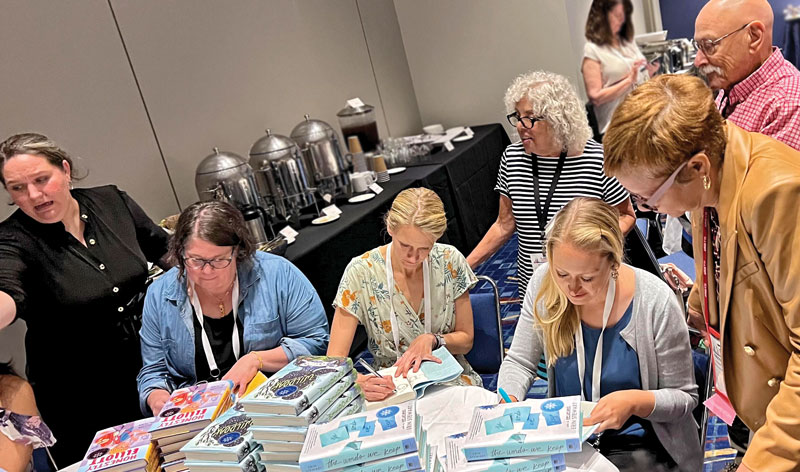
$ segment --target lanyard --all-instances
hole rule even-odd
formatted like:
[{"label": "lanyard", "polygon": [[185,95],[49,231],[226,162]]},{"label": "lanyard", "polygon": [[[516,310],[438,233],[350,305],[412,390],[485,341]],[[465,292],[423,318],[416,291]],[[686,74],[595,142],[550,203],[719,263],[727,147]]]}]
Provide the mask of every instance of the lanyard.
[{"label": "lanyard", "polygon": [[[600,400],[600,385],[602,365],[603,345],[603,335],[609,319],[615,296],[616,288],[616,281],[612,277],[609,281],[603,314],[602,327],[596,347],[593,363],[591,401],[596,402]],[[581,322],[579,322],[575,333],[576,351],[581,397],[585,402],[584,387],[585,365],[585,352]]]},{"label": "lanyard", "polygon": [[702,272],[704,299],[704,317],[708,338],[714,376],[714,383],[717,393],[723,395],[727,401],[727,392],[724,380],[724,372],[721,342],[721,334],[709,324],[710,313],[709,308],[708,267],[708,248],[710,233],[710,209],[705,207],[703,217],[703,250],[702,254],[703,260]]},{"label": "lanyard", "polygon": [[[218,379],[221,373],[218,367],[208,338],[204,328],[203,312],[193,283],[189,280],[189,289],[191,300],[195,315],[199,322],[201,331],[203,349],[210,370],[210,374],[214,379]],[[233,354],[238,361],[240,350],[239,332],[237,322],[239,294],[238,274],[234,281],[231,293],[232,294],[233,327],[232,340]]]},{"label": "lanyard", "polygon": [[538,160],[538,156],[536,156],[534,167],[535,171],[534,180],[534,199],[535,209],[537,216],[537,221],[541,231],[541,238],[544,239],[549,211],[552,198],[565,163],[566,155],[566,151],[561,151],[557,165],[543,208],[540,199],[539,181]]},{"label": "lanyard", "polygon": [[[396,326],[398,326],[393,302],[394,282],[394,278],[392,269],[391,256],[392,243],[389,243],[386,250],[386,264],[385,268],[387,275],[389,297],[390,317],[391,329],[395,345],[395,349],[398,359],[401,357],[400,346],[400,334]],[[425,315],[425,333],[431,333],[431,321],[432,315],[431,308],[430,291],[429,268],[428,258],[426,257],[423,262],[423,295]]]}]

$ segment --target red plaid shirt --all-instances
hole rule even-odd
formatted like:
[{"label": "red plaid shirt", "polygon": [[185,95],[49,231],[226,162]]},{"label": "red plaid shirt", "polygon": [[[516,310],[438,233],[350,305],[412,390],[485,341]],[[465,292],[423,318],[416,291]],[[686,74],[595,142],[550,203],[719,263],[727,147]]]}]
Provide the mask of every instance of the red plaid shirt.
[{"label": "red plaid shirt", "polygon": [[789,62],[785,60],[778,48],[773,48],[773,52],[765,62],[752,74],[732,87],[726,99],[724,91],[719,92],[716,102],[724,117],[745,130],[770,136],[781,141],[794,148],[800,150],[800,72]]}]

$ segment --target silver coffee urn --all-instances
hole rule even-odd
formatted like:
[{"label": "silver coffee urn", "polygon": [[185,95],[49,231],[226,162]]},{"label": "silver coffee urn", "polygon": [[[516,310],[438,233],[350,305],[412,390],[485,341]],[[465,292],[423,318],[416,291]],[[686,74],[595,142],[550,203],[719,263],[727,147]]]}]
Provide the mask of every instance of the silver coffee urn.
[{"label": "silver coffee urn", "polygon": [[291,139],[285,136],[273,133],[267,128],[266,135],[257,140],[252,146],[249,153],[250,159],[249,163],[255,174],[255,179],[258,189],[263,201],[274,206],[278,215],[289,221],[299,225],[299,217],[303,209],[317,203],[314,194],[316,189],[308,182],[311,178],[297,144]]},{"label": "silver coffee urn", "polygon": [[346,164],[342,154],[337,135],[333,128],[326,122],[314,119],[310,119],[309,115],[305,115],[305,120],[298,124],[291,133],[291,137],[297,144],[303,156],[306,168],[312,175],[314,184],[322,195],[328,193],[334,196],[346,194],[349,183]]},{"label": "silver coffee urn", "polygon": [[215,147],[214,152],[201,161],[196,170],[195,183],[200,201],[220,200],[229,203],[237,207],[242,213],[249,230],[258,244],[263,244],[269,240],[266,231],[271,216],[262,206],[254,178],[253,171],[244,158],[232,152],[222,152]]}]

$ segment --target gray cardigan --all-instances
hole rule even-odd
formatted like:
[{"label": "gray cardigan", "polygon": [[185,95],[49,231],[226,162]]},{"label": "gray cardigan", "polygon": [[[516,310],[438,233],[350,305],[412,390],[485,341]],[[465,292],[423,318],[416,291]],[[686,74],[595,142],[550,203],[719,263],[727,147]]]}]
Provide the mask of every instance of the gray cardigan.
[{"label": "gray cardigan", "polygon": [[[697,386],[695,382],[687,327],[675,295],[664,281],[647,272],[633,267],[636,282],[631,322],[619,333],[637,354],[643,390],[654,390],[656,408],[648,417],[658,438],[682,471],[702,470],[702,456],[697,425],[691,412],[698,403]],[[536,270],[529,283],[511,347],[500,368],[497,386],[518,398],[524,398],[534,378],[537,366],[544,349],[541,329],[536,325],[533,313],[533,303],[548,269],[545,264]],[[549,396],[554,395],[554,383],[549,381]]]}]

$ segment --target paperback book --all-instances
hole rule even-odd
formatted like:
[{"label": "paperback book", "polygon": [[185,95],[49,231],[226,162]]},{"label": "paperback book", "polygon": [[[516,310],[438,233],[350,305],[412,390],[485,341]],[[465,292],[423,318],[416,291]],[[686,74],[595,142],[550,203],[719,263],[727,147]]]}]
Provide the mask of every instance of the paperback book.
[{"label": "paperback book", "polygon": [[337,469],[352,465],[383,459],[418,451],[414,423],[414,401],[398,405],[394,405],[374,411],[340,417],[328,423],[310,425],[299,462],[302,472],[319,472]]},{"label": "paperback book", "polygon": [[335,472],[399,472],[414,471],[422,469],[418,454],[414,452],[410,453],[370,462],[348,466]]},{"label": "paperback book", "polygon": [[158,420],[153,426],[150,432],[153,438],[157,440],[167,437],[201,430],[223,412],[231,406],[233,382],[228,379],[209,383],[202,383],[173,391],[161,411],[157,416]]},{"label": "paperback book", "polygon": [[97,432],[84,458],[79,465],[78,472],[110,471],[121,472],[136,469],[145,469],[149,472],[156,470],[158,466],[157,450],[151,441],[150,429],[155,421],[153,417],[105,429]]},{"label": "paperback book", "polygon": [[529,472],[560,472],[566,469],[565,454],[558,454],[526,457],[495,459],[469,462],[463,452],[462,448],[467,437],[466,432],[445,437],[445,442],[447,471],[472,472],[484,471]]},{"label": "paperback book", "polygon": [[260,447],[255,447],[253,451],[246,456],[239,462],[200,461],[187,461],[186,465],[191,472],[260,472],[264,471],[264,467],[259,458],[260,451]]},{"label": "paperback book", "polygon": [[352,361],[348,358],[339,358],[319,356],[300,356],[272,376],[269,380],[244,397],[240,401],[246,411],[256,413],[279,414],[297,416],[343,377],[353,370]]},{"label": "paperback book", "polygon": [[475,407],[463,448],[464,455],[468,461],[477,461],[490,459],[571,453],[580,452],[582,443],[582,425],[581,402],[578,396],[531,400],[520,402]]},{"label": "paperback book", "polygon": [[252,421],[237,405],[221,415],[179,450],[185,454],[187,462],[200,461],[225,461],[238,463],[254,450],[255,445],[252,434],[249,430]]},{"label": "paperback book", "polygon": [[431,385],[451,381],[459,377],[463,371],[462,367],[446,348],[442,347],[436,350],[431,354],[441,360],[441,364],[430,361],[423,362],[418,372],[409,371],[406,377],[394,377],[397,368],[393,366],[377,371],[382,376],[392,376],[397,392],[382,401],[367,402],[366,410],[372,410],[420,398],[424,395],[425,389]]}]

